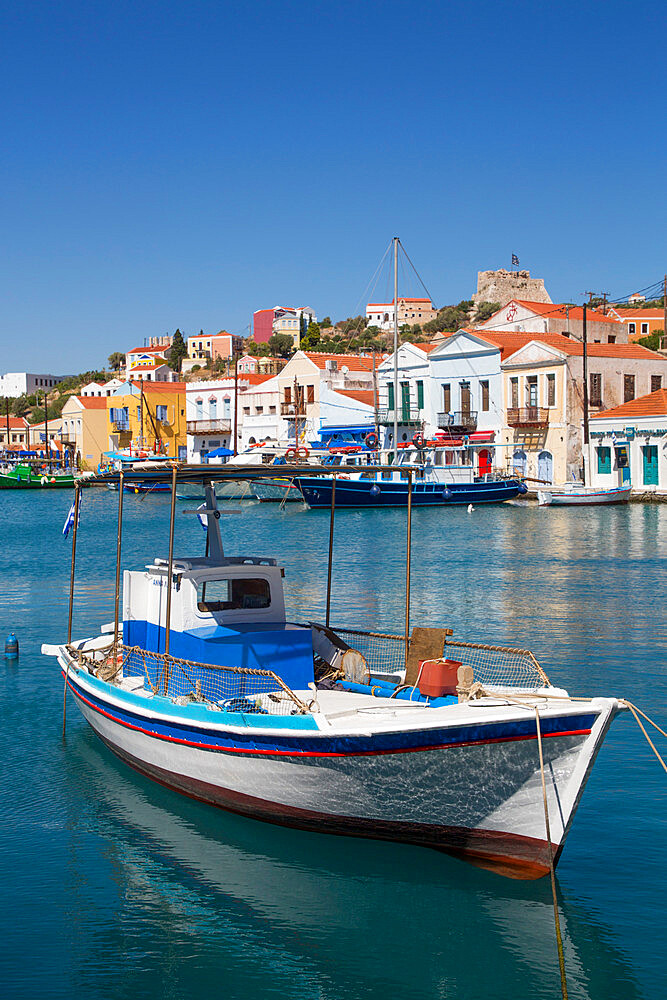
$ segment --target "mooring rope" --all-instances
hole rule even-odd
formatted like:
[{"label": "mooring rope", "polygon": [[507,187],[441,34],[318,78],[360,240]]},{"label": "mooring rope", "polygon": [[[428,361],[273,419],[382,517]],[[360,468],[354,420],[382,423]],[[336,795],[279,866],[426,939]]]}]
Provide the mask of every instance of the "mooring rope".
[{"label": "mooring rope", "polygon": [[546,832],[549,854],[549,862],[554,914],[561,983],[561,989],[563,1000],[568,1000],[564,955],[557,899],[554,862],[551,836],[543,756],[539,709],[536,704],[535,709],[537,738],[541,775]]},{"label": "mooring rope", "polygon": [[667,772],[667,765],[653,743],[639,717],[639,715],[643,716],[648,722],[664,736],[667,737],[667,733],[663,730],[644,713],[630,702],[625,699],[618,699],[621,703],[626,705],[633,715],[652,750],[665,771]]}]

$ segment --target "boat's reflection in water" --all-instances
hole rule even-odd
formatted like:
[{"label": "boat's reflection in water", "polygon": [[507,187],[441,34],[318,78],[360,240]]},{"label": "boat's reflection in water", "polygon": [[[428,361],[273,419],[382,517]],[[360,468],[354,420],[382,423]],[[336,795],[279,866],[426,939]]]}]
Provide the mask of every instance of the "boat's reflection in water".
[{"label": "boat's reflection in water", "polygon": [[[183,798],[127,770],[84,729],[67,738],[73,781],[86,781],[87,801],[95,803],[88,833],[103,837],[121,903],[101,934],[90,938],[90,962],[84,952],[77,973],[84,991],[101,958],[99,947],[119,950],[118,985],[109,996],[204,996],[244,997],[353,998],[372,997],[550,998],[560,996],[549,880],[534,883],[512,882],[427,850],[361,840],[314,835],[249,821]],[[628,962],[608,941],[608,929],[579,905],[560,901],[570,998],[632,998],[638,996]],[[73,864],[82,834],[80,817],[72,840]]]}]

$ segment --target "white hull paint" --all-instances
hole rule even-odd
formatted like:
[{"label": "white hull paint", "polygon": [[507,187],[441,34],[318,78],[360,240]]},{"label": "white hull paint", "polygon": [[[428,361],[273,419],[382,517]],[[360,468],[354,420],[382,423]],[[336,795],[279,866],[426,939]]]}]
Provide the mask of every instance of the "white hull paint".
[{"label": "white hull paint", "polygon": [[581,487],[559,489],[555,488],[550,490],[538,491],[538,500],[540,505],[547,506],[576,506],[599,505],[610,505],[628,502],[631,492],[631,487],[625,488],[600,489]]}]

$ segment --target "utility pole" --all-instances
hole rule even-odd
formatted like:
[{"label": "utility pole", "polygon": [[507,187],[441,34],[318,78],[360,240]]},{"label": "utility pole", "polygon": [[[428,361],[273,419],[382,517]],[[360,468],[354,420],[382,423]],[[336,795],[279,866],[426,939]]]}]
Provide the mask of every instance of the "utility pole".
[{"label": "utility pole", "polygon": [[235,361],[234,370],[234,426],[233,433],[234,437],[233,448],[233,453],[235,457],[238,453],[237,439],[238,419],[238,356],[236,356],[234,360]]},{"label": "utility pole", "polygon": [[7,396],[5,401],[6,405],[6,442],[5,451],[8,452],[10,444],[10,428],[9,405],[9,399]]},{"label": "utility pole", "polygon": [[584,419],[583,438],[584,448],[582,465],[583,467],[583,484],[586,485],[586,458],[588,453],[589,437],[588,389],[587,341],[587,304],[583,303],[583,310],[583,399]]},{"label": "utility pole", "polygon": [[569,312],[569,305],[570,304],[566,305],[566,316],[567,334],[569,337],[570,333]]},{"label": "utility pole", "polygon": [[603,292],[605,293],[601,293],[603,298],[603,315],[606,315],[607,311],[607,300],[609,293]]},{"label": "utility pole", "polygon": [[583,294],[585,294],[589,296],[589,301],[587,305],[591,306],[589,305],[591,304],[593,297],[597,294],[594,292],[588,291]]},{"label": "utility pole", "polygon": [[48,434],[48,398],[47,393],[45,388],[44,393],[44,399],[45,421],[45,439],[47,459],[50,459],[50,450]]}]

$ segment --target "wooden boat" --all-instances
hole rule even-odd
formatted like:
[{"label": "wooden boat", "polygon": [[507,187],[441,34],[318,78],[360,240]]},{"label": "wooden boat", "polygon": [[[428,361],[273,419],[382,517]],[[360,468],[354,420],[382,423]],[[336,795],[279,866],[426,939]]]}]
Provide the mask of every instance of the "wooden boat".
[{"label": "wooden boat", "polygon": [[608,488],[588,487],[578,483],[559,487],[551,487],[547,490],[538,491],[538,501],[540,506],[580,506],[627,503],[631,494],[631,487],[618,487]]},{"label": "wooden boat", "polygon": [[45,468],[40,464],[21,463],[0,471],[0,489],[72,489],[76,480],[74,474],[47,467]]},{"label": "wooden boat", "polygon": [[[42,646],[42,652],[57,657],[69,691],[94,731],[117,756],[147,776],[186,795],[253,818],[314,831],[399,841],[436,848],[518,879],[545,875],[561,852],[593,763],[620,704],[613,696],[571,700],[566,691],[553,685],[531,652],[454,640],[449,629],[409,629],[409,603],[404,630],[394,634],[329,624],[291,622],[286,616],[281,569],[271,557],[224,554],[212,471],[199,466],[206,490],[206,554],[175,557],[173,504],[168,559],[157,558],[144,570],[126,572],[115,602],[123,617],[90,638]],[[245,472],[251,480],[262,474],[258,468]],[[192,481],[193,469],[175,473]],[[120,570],[120,530],[116,573]],[[300,467],[287,467],[291,479]]]}]

